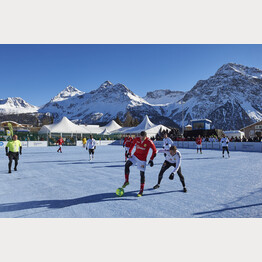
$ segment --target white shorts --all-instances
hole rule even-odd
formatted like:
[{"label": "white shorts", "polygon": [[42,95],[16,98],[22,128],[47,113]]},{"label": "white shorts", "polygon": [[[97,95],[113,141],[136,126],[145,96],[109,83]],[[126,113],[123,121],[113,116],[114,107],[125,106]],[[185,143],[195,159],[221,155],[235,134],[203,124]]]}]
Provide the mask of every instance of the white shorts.
[{"label": "white shorts", "polygon": [[137,157],[133,155],[129,158],[129,162],[130,161],[135,165],[137,165],[137,167],[140,171],[144,171],[145,173],[146,167],[146,161],[142,161],[137,158]]},{"label": "white shorts", "polygon": [[125,147],[125,152],[128,153],[130,148],[129,147]]},{"label": "white shorts", "polygon": [[197,148],[199,149],[202,148],[202,144],[197,144]]}]

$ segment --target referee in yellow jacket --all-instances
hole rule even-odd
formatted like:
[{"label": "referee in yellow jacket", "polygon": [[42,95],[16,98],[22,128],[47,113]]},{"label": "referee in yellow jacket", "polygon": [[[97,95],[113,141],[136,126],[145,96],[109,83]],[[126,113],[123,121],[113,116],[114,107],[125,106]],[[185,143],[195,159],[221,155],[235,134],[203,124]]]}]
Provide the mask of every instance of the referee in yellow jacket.
[{"label": "referee in yellow jacket", "polygon": [[5,148],[6,152],[6,154],[9,158],[8,169],[9,167],[9,173],[11,173],[12,160],[16,161],[15,162],[15,165],[14,170],[17,171],[17,167],[19,158],[19,153],[22,154],[22,148],[20,140],[17,139],[17,135],[13,135],[12,140],[8,141],[8,142]]}]

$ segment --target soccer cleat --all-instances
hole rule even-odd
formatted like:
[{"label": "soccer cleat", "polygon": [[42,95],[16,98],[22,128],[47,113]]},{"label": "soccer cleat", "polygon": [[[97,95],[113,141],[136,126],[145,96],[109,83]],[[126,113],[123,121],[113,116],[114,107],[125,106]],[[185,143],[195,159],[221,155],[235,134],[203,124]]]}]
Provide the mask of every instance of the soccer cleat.
[{"label": "soccer cleat", "polygon": [[140,197],[143,195],[143,191],[140,191],[137,196]]},{"label": "soccer cleat", "polygon": [[11,170],[9,170],[8,173],[11,173]]},{"label": "soccer cleat", "polygon": [[17,168],[15,166],[14,171],[17,171]]},{"label": "soccer cleat", "polygon": [[128,184],[129,186],[129,182],[127,181],[123,184],[122,188],[125,188]]},{"label": "soccer cleat", "polygon": [[184,191],[186,194],[187,190],[185,186],[183,189],[183,193]]},{"label": "soccer cleat", "polygon": [[224,155],[221,156],[224,158]]},{"label": "soccer cleat", "polygon": [[161,186],[158,184],[157,184],[153,187],[153,189],[157,189]]}]

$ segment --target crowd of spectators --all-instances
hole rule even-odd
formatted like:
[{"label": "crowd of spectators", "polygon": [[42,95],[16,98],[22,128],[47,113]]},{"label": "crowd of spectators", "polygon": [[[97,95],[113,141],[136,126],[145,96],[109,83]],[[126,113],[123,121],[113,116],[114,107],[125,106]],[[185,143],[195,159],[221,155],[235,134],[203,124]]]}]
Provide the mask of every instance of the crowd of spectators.
[{"label": "crowd of spectators", "polygon": [[[161,141],[163,138],[165,133],[167,133],[169,138],[170,138],[174,141],[195,141],[196,139],[196,137],[182,137],[178,129],[174,128],[170,130],[168,133],[168,130],[161,130],[163,131],[158,134],[157,133],[156,137],[151,137],[151,140],[155,141]],[[238,137],[233,137],[229,138],[230,142],[262,142],[262,138],[260,137],[249,138],[243,137],[242,139]],[[221,139],[222,138],[215,135],[211,135],[213,136],[206,136],[202,137],[202,142],[206,142],[204,141],[211,142],[219,142]]]}]

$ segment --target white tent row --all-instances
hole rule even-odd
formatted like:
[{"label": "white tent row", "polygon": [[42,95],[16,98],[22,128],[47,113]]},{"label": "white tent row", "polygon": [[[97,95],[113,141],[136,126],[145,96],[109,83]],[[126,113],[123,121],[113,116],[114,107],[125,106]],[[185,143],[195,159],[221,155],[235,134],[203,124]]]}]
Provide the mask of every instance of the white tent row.
[{"label": "white tent row", "polygon": [[82,134],[101,134],[108,135],[112,132],[116,130],[121,128],[120,124],[119,126],[113,119],[108,125],[101,127],[98,125],[77,125],[70,121],[67,117],[63,117],[61,121],[57,123],[48,125],[45,125],[40,129],[39,134],[56,133],[61,133]]},{"label": "white tent row", "polygon": [[144,119],[138,126],[134,127],[125,127],[123,128],[119,125],[113,120],[105,126],[101,127],[98,125],[77,125],[70,121],[67,117],[63,117],[61,121],[55,124],[45,125],[40,129],[39,134],[60,133],[60,134],[64,133],[77,134],[99,134],[103,135],[118,134],[137,134],[142,131],[146,131],[148,136],[155,136],[161,130],[166,130],[170,131],[170,129],[162,125],[156,125],[152,123],[147,115],[146,115]]}]

